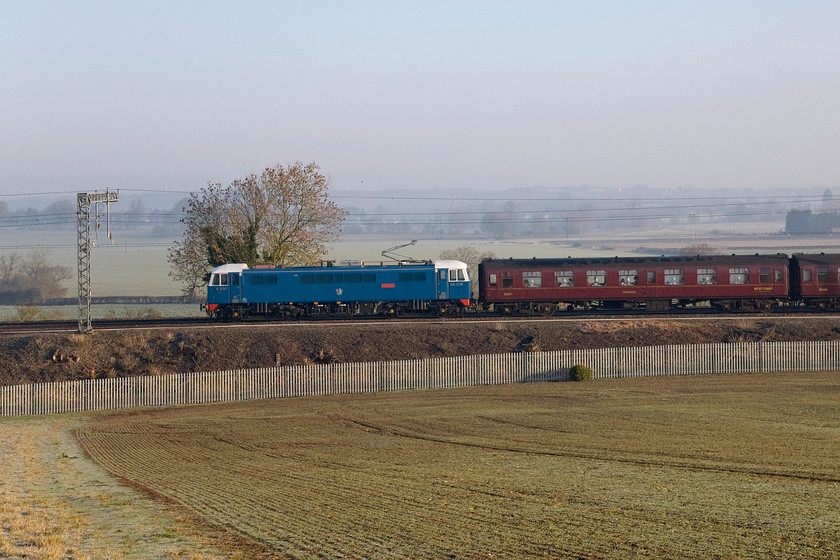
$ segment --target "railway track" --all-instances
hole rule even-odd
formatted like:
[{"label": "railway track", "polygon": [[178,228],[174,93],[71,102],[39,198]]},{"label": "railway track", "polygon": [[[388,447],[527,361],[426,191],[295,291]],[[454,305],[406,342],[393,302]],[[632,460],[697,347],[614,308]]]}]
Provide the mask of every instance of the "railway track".
[{"label": "railway track", "polygon": [[[418,323],[505,321],[515,322],[532,321],[564,321],[669,320],[763,318],[770,319],[801,318],[805,316],[823,319],[839,319],[840,315],[833,313],[818,312],[802,307],[776,309],[773,313],[748,312],[736,313],[727,313],[711,309],[701,308],[642,313],[635,310],[617,311],[588,310],[584,311],[566,311],[548,316],[505,315],[498,313],[486,313],[439,317],[411,316],[384,317],[378,316],[361,316],[348,319],[337,319],[333,317],[310,317],[291,320],[280,320],[268,318],[251,318],[228,322],[222,322],[203,317],[136,319],[102,319],[93,321],[93,330],[116,330],[172,328],[260,326],[324,325]],[[0,335],[51,333],[73,333],[78,331],[78,321],[54,321],[0,322]]]}]

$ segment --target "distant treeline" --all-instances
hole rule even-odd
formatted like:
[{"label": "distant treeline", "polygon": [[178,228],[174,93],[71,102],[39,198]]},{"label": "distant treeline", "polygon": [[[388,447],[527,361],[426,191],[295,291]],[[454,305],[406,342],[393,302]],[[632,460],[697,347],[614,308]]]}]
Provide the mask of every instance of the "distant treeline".
[{"label": "distant treeline", "polygon": [[840,231],[840,212],[835,211],[821,212],[815,213],[810,210],[792,210],[788,212],[786,219],[786,230],[788,234],[793,235],[822,234],[828,234],[836,231]]}]

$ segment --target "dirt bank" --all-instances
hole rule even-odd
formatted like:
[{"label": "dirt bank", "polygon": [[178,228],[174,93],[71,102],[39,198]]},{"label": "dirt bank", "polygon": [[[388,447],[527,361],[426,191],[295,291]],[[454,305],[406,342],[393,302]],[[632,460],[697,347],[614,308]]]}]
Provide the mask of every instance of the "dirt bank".
[{"label": "dirt bank", "polygon": [[4,384],[201,371],[325,362],[374,361],[529,351],[543,351],[583,348],[752,341],[840,340],[840,323],[836,319],[816,318],[789,320],[761,317],[678,322],[649,319],[613,321],[537,321],[461,323],[348,325],[330,326],[320,324],[186,329],[182,330],[100,331],[90,335],[60,334],[0,337],[0,355],[4,359],[0,370],[0,384]]}]

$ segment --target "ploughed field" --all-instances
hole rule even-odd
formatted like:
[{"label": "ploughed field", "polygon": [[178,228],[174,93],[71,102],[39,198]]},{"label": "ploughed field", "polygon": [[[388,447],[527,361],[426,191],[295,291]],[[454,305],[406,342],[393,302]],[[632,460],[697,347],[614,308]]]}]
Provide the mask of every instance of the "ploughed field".
[{"label": "ploughed field", "polygon": [[247,557],[302,558],[837,558],[840,554],[840,373],[790,373],[630,379],[577,383],[542,383],[409,392],[286,399],[101,415],[75,432],[84,450],[109,472],[154,495],[181,506],[195,521],[232,533],[236,542],[252,543]]}]

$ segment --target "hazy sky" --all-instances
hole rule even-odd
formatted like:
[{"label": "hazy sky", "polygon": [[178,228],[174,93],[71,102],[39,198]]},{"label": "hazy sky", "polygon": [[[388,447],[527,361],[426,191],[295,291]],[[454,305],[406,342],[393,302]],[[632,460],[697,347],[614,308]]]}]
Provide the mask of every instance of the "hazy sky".
[{"label": "hazy sky", "polygon": [[837,187],[840,179],[840,2],[570,2],[416,1],[116,2],[0,0],[0,194],[113,188],[195,190],[210,181],[226,183],[273,164],[316,161],[331,178],[334,188],[496,188],[559,185],[725,187]]}]

